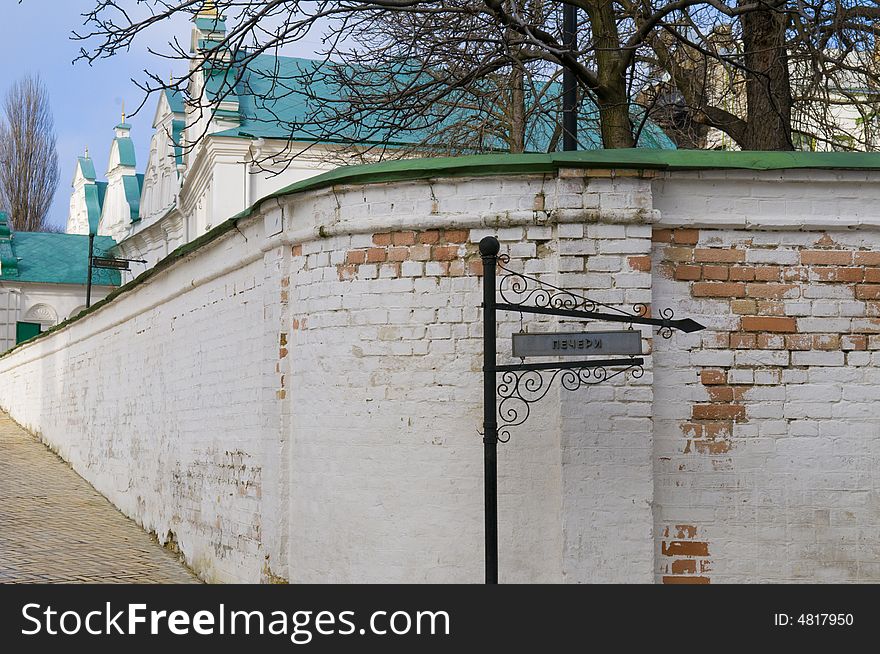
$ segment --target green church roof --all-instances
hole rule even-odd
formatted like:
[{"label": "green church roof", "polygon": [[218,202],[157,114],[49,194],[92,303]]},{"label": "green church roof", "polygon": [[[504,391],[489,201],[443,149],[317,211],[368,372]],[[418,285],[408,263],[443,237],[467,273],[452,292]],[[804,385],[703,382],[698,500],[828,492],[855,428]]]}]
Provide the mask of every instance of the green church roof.
[{"label": "green church roof", "polygon": [[[17,264],[17,270],[9,269],[3,262],[0,280],[7,281],[85,285],[87,283],[88,235],[39,232],[14,232],[10,240],[0,241],[0,256],[3,256],[4,244],[8,244]],[[101,269],[93,269],[93,284],[118,286],[120,282],[120,275],[118,271]],[[98,236],[95,240],[95,256],[105,256],[116,243],[111,237]]]},{"label": "green church roof", "polygon": [[[321,81],[322,74],[313,78],[309,89],[300,89],[300,78],[310,75],[324,62],[301,58],[260,55],[249,61],[236,88],[229,88],[239,74],[220,70],[206,70],[206,90],[212,96],[225,93],[227,99],[239,102],[240,126],[213,134],[219,136],[254,138],[290,139],[297,141],[315,141],[321,130],[313,126],[322,109],[316,104],[321,98],[338,97],[338,90],[328,81]],[[423,143],[435,130],[433,117],[425,117],[425,127],[397,134],[386,128],[358,132],[357,127],[352,125],[341,126],[339,140],[357,144],[384,143],[402,145]],[[581,149],[600,149],[602,145],[597,110],[589,101],[585,101],[580,112],[579,139]],[[527,150],[546,153],[557,125],[554,120],[540,118],[531,123],[527,143]],[[655,149],[675,149],[675,145],[659,126],[648,120],[640,134],[639,147]],[[332,123],[333,118],[328,111],[327,123]],[[641,116],[633,116],[637,124]]]}]

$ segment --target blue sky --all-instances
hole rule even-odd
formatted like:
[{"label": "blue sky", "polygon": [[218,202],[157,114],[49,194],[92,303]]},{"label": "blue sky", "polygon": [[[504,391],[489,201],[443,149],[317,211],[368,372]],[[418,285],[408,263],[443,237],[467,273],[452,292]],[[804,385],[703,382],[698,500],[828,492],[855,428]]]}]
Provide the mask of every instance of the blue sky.
[{"label": "blue sky", "polygon": [[[173,72],[184,73],[183,62],[173,62],[148,53],[147,47],[168,53],[167,43],[176,36],[184,44],[188,43],[191,25],[184,16],[154,27],[128,51],[89,66],[87,62],[72,63],[78,54],[81,43],[70,40],[71,31],[82,27],[82,13],[94,7],[94,0],[4,0],[0,30],[0,96],[4,96],[12,81],[28,73],[39,73],[48,89],[55,121],[61,172],[61,177],[49,221],[63,226],[66,222],[72,177],[76,158],[88,147],[100,178],[105,171],[114,126],[120,121],[123,100],[129,115],[128,121],[132,126],[132,137],[136,146],[139,173],[145,168],[157,97],[152,97],[137,115],[131,117],[131,111],[140,104],[143,94],[130,79],[146,79],[145,69],[166,78]],[[301,43],[290,55],[309,56],[309,45]],[[309,41],[316,46],[318,39],[309,34]],[[124,6],[137,4],[132,0],[123,0]]]},{"label": "blue sky", "polygon": [[[12,82],[26,73],[39,73],[48,89],[55,121],[61,176],[49,222],[65,225],[76,157],[88,146],[100,177],[105,170],[114,126],[120,121],[123,100],[127,108],[134,109],[142,99],[142,92],[129,80],[144,77],[143,70],[168,70],[163,74],[170,75],[170,62],[148,54],[145,45],[163,45],[176,33],[187,39],[189,25],[185,21],[172,21],[130,51],[90,66],[85,62],[71,63],[78,53],[80,44],[69,39],[71,31],[82,24],[81,13],[92,7],[92,0],[68,0],[47,2],[43,0],[24,0],[20,3],[8,1],[3,3],[3,20],[0,24],[0,59],[3,63],[0,79],[0,94],[4,95]],[[155,100],[151,99],[139,114],[129,119],[133,127],[132,134],[137,150],[139,169],[144,167],[148,150]]]}]

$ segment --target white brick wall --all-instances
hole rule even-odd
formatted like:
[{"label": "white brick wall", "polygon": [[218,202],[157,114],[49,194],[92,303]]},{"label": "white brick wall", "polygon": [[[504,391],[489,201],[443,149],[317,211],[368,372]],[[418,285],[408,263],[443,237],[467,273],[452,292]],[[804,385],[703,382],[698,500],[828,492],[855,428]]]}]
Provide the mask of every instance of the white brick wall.
[{"label": "white brick wall", "polygon": [[[576,392],[559,391],[559,381],[499,450],[500,569],[503,582],[877,581],[880,575],[875,538],[880,522],[873,462],[880,440],[874,416],[880,336],[880,236],[867,227],[876,206],[872,172],[675,172],[658,177],[565,170],[558,175],[462,178],[334,187],[267,202],[259,215],[83,319],[0,358],[0,405],[55,449],[115,504],[165,541],[171,535],[198,574],[211,581],[481,581],[483,552],[479,239],[493,233],[511,258],[508,267],[623,309],[640,302],[702,320],[712,330],[665,340],[644,329],[647,362],[642,377],[625,376]],[[499,361],[508,364],[512,332],[576,329],[573,322],[506,315],[499,321]]]}]

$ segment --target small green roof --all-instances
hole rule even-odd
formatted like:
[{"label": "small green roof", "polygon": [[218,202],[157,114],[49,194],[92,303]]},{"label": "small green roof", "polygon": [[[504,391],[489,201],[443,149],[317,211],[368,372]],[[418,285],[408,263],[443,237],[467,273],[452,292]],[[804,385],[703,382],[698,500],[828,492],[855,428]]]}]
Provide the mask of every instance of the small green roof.
[{"label": "small green roof", "polygon": [[84,178],[89,181],[95,181],[96,177],[96,174],[93,162],[91,158],[82,156],[77,158],[78,164]]},{"label": "small green roof", "polygon": [[136,175],[126,175],[122,177],[123,187],[127,204],[129,205],[130,220],[134,223],[140,220],[139,209],[141,193],[143,186],[144,174],[138,174]]},{"label": "small green roof", "polygon": [[197,28],[202,32],[215,33],[225,32],[226,28],[225,21],[222,17],[209,17],[199,16],[195,18],[194,22]]},{"label": "small green roof", "polygon": [[114,141],[118,144],[119,152],[119,157],[120,165],[130,167],[136,167],[136,163],[135,148],[132,139],[129,137],[117,137]]},{"label": "small green roof", "polygon": [[[9,281],[86,285],[87,281],[88,267],[88,235],[41,232],[15,232],[10,240],[4,242],[11,244],[11,250],[17,263],[17,270],[8,269],[4,264],[0,280]],[[118,286],[120,282],[120,275],[118,271],[102,269],[93,269],[93,285]],[[95,256],[105,256],[116,243],[111,237],[98,236],[95,240],[94,250]],[[0,242],[0,253],[3,249],[3,242]]]},{"label": "small green roof", "polygon": [[183,96],[180,91],[171,89],[165,89],[164,93],[172,113],[181,114],[185,113],[185,109]]}]

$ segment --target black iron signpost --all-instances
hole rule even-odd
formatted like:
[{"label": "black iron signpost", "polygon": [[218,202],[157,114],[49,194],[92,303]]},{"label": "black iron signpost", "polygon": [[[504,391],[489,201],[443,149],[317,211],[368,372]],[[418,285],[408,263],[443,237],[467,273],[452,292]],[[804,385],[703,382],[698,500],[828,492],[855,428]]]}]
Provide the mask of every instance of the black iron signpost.
[{"label": "black iron signpost", "polygon": [[91,303],[91,293],[94,268],[126,271],[130,270],[130,263],[138,263],[147,264],[146,260],[129,259],[110,257],[106,257],[94,256],[94,234],[89,234],[89,262],[87,276],[86,307],[90,307]]},{"label": "black iron signpost", "polygon": [[[690,333],[702,330],[704,326],[691,319],[674,319],[672,309],[662,309],[657,318],[649,317],[647,305],[637,304],[631,313],[598,302],[523,274],[512,271],[499,264],[509,262],[507,255],[499,255],[500,244],[496,237],[482,238],[479,248],[483,264],[484,371],[484,457],[485,545],[486,583],[494,584],[498,582],[497,503],[497,443],[510,440],[510,428],[523,424],[529,416],[531,404],[543,398],[558,377],[564,390],[577,390],[583,386],[601,383],[628,371],[637,378],[643,374],[641,352],[641,335],[631,325],[650,325],[658,328],[658,334],[669,339],[675,330]],[[620,331],[537,334],[514,334],[514,356],[522,358],[523,364],[497,365],[496,311],[503,311],[620,323],[631,328]],[[591,356],[618,357],[611,358],[525,363],[525,357]],[[499,267],[504,273],[496,290],[496,271]],[[496,301],[496,293],[500,295],[501,302]]]}]

